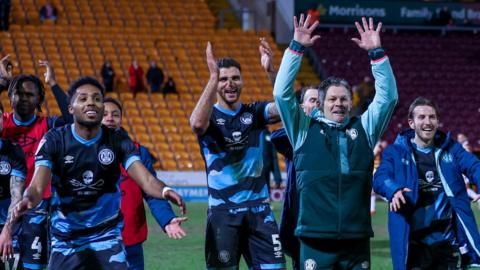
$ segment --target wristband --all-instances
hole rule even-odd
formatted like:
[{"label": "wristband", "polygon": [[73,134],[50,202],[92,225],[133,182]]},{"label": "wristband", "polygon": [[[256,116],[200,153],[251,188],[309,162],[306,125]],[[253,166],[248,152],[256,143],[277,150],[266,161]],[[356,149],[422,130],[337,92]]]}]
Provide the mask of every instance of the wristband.
[{"label": "wristband", "polygon": [[162,197],[165,198],[165,193],[170,190],[174,190],[173,189],[167,186],[163,186],[165,187],[162,189]]},{"label": "wristband", "polygon": [[298,53],[302,54],[305,50],[305,46],[304,46],[298,42],[292,39],[289,45],[289,49],[290,49]]},{"label": "wristband", "polygon": [[383,58],[386,54],[385,55],[385,50],[381,47],[377,47],[379,48],[372,49],[368,51],[368,54],[371,60],[377,60]]}]

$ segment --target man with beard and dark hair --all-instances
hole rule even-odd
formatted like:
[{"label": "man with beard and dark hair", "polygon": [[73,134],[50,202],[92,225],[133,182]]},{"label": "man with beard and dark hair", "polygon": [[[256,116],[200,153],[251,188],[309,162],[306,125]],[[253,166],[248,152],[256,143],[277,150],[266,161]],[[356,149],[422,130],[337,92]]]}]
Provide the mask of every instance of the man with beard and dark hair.
[{"label": "man with beard and dark hair", "polygon": [[[205,249],[207,269],[237,269],[242,255],[251,269],[286,269],[285,260],[279,239],[278,228],[269,204],[265,202],[268,198],[269,190],[268,185],[263,176],[263,135],[266,131],[267,124],[279,121],[278,114],[275,104],[267,102],[242,103],[240,99],[243,83],[240,64],[232,58],[223,58],[216,61],[213,55],[212,45],[208,43],[206,51],[206,58],[211,77],[190,118],[191,129],[196,133],[205,162],[206,168],[209,198],[209,205]],[[260,47],[262,66],[267,72],[271,71],[271,52],[262,39]],[[274,73],[268,76],[274,78]]]},{"label": "man with beard and dark hair", "polygon": [[151,174],[140,161],[137,148],[124,131],[111,129],[101,124],[104,110],[104,89],[98,81],[92,78],[84,77],[74,82],[69,89],[69,112],[73,115],[74,123],[50,131],[43,137],[35,154],[35,173],[31,184],[26,190],[23,198],[16,206],[10,223],[14,222],[28,210],[36,206],[41,200],[42,195],[51,177],[52,178],[51,241],[49,269],[127,269],[126,255],[121,236],[122,218],[120,211],[120,200],[121,196],[118,184],[120,177],[120,163],[127,172],[149,196],[162,199],[167,199],[180,206],[183,215],[185,206],[180,196]]},{"label": "man with beard and dark hair", "polygon": [[[450,133],[446,134],[439,130],[439,113],[437,105],[429,99],[419,97],[413,101],[409,108],[408,123],[410,128],[400,133],[394,143],[386,148],[379,167],[374,176],[374,191],[389,200],[389,234],[393,266],[394,270],[415,269],[467,269],[467,266],[480,265],[480,236],[464,180],[464,175],[476,184],[480,184],[480,162],[475,155],[467,151],[453,139]],[[476,197],[474,201],[478,201],[480,197]]]},{"label": "man with beard and dark hair", "polygon": [[[34,171],[34,154],[41,139],[46,132],[53,128],[61,126],[72,121],[72,119],[67,110],[62,110],[62,117],[53,116],[49,117],[42,116],[38,114],[45,99],[45,91],[42,82],[36,77],[32,75],[19,75],[10,80],[8,71],[4,67],[5,62],[9,58],[4,58],[0,64],[0,74],[9,82],[8,91],[8,95],[13,112],[9,113],[3,113],[4,128],[1,133],[1,137],[12,141],[20,145],[25,155],[27,169],[27,173],[25,183],[25,187],[29,187]],[[47,215],[49,207],[50,189],[46,188],[44,195],[44,200],[34,209],[28,212],[22,220],[22,228],[19,240],[22,260],[24,269],[42,269],[47,265],[48,247]],[[46,81],[52,88],[54,94],[59,102],[66,102],[67,97],[63,91],[57,86],[55,80],[49,80],[53,71],[46,61],[40,61],[40,65],[47,68],[46,77]],[[9,230],[10,226],[5,226],[3,230]]]}]

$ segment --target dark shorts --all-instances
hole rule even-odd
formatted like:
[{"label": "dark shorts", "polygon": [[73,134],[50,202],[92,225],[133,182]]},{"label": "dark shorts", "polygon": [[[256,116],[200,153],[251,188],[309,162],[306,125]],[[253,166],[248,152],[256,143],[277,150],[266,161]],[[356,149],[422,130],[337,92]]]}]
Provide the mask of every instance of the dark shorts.
[{"label": "dark shorts", "polygon": [[131,270],[144,270],[144,259],[143,248],[142,243],[141,243],[129,246],[125,246],[127,261],[129,265],[128,269]]},{"label": "dark shorts", "polygon": [[338,269],[347,269],[351,270],[370,269],[370,239],[351,239],[339,240],[310,238],[301,238],[300,259],[300,269],[305,270]]},{"label": "dark shorts", "polygon": [[411,241],[409,244],[407,265],[408,269],[420,269],[425,270],[431,269],[440,270],[447,270],[462,269],[461,259],[461,255],[458,247],[452,245],[448,242],[444,242],[428,245],[422,243]]},{"label": "dark shorts", "polygon": [[27,212],[22,218],[21,231],[19,237],[19,241],[21,253],[21,256],[24,268],[29,269],[44,269],[46,266],[48,261],[49,247],[48,220],[49,201],[44,199],[37,207]]},{"label": "dark shorts", "polygon": [[48,267],[48,269],[71,270],[108,270],[112,269],[119,270],[127,270],[128,268],[126,258],[126,254],[121,237],[114,237],[96,241],[92,241],[82,245],[69,246],[64,244],[60,244],[61,247],[53,247],[50,256]]},{"label": "dark shorts", "polygon": [[281,244],[279,240],[278,228],[270,208],[269,204],[262,204],[257,206],[232,209],[209,209],[208,216],[206,234],[206,244],[205,249],[207,269],[222,269],[230,267],[234,270],[238,265],[242,254],[250,269],[282,269],[286,268],[285,260]]}]

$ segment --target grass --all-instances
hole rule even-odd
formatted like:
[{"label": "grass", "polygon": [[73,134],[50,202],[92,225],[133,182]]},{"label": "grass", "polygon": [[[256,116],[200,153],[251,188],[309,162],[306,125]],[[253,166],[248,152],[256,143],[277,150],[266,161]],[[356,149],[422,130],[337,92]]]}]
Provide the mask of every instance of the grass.
[{"label": "grass", "polygon": [[[207,207],[206,203],[190,203],[188,206],[188,221],[184,223],[184,227],[188,234],[186,238],[179,240],[172,240],[167,237],[156,223],[152,217],[148,214],[149,232],[149,238],[144,244],[145,269],[152,270],[160,269],[165,270],[205,270],[204,255],[204,241]],[[387,216],[386,203],[382,202],[377,202],[377,213],[373,216],[372,221],[375,236],[371,241],[372,269],[392,269],[391,263],[387,227]],[[281,207],[281,203],[274,203],[274,212],[278,220],[280,215]],[[474,207],[478,224],[480,224],[480,212],[475,204]],[[247,269],[246,264],[242,261],[240,269]],[[288,261],[288,269],[291,269],[291,265]]]}]

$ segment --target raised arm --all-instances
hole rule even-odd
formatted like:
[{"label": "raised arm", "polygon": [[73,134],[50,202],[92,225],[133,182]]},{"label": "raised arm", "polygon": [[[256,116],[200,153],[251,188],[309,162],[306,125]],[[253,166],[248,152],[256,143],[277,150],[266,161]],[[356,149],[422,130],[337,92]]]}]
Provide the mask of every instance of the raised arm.
[{"label": "raised arm", "polygon": [[367,51],[371,59],[372,71],[375,81],[375,88],[376,92],[373,100],[366,111],[362,114],[361,118],[362,124],[367,133],[367,137],[371,148],[373,149],[376,143],[382,135],[388,124],[396,104],[398,100],[398,96],[395,78],[388,58],[385,54],[385,52],[381,45],[380,33],[382,26],[381,21],[375,29],[373,18],[369,18],[368,22],[363,16],[362,24],[355,22],[356,27],[361,39],[353,38],[351,39],[361,48]]},{"label": "raised arm", "polygon": [[317,26],[319,22],[312,22],[309,15],[305,21],[303,13],[298,21],[294,16],[294,38],[285,52],[282,60],[276,80],[273,93],[276,105],[276,109],[278,110],[286,131],[288,137],[294,149],[298,149],[304,142],[311,119],[307,117],[301,109],[295,97],[294,90],[294,81],[299,70],[303,54],[305,47],[312,45],[320,36],[312,36],[312,33]]},{"label": "raised arm", "polygon": [[262,67],[265,71],[272,85],[274,85],[277,74],[277,70],[275,68],[273,64],[273,51],[270,46],[264,37],[260,38],[259,50],[261,58],[260,59]]},{"label": "raised arm", "polygon": [[45,76],[45,83],[49,85],[51,88],[55,98],[58,106],[62,114],[62,118],[64,119],[65,123],[73,123],[73,115],[69,113],[68,108],[68,97],[62,89],[57,83],[55,74],[53,68],[49,62],[44,60],[39,60],[39,66],[44,67],[45,69],[44,78]]},{"label": "raised arm", "polygon": [[213,53],[212,45],[208,41],[206,52],[206,59],[207,63],[210,73],[210,78],[204,90],[191,115],[190,120],[190,125],[193,131],[198,135],[203,135],[207,130],[209,126],[210,117],[212,113],[214,105],[216,101],[216,96],[219,74],[219,69],[215,59]]}]

